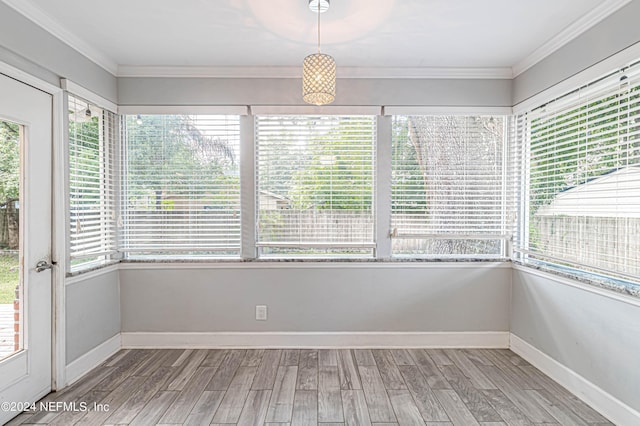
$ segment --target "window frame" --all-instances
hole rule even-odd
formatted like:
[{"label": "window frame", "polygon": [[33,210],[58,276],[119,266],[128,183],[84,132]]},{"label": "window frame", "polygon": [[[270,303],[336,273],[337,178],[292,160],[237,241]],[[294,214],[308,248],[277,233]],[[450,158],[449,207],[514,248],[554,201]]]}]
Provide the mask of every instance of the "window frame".
[{"label": "window frame", "polygon": [[[400,233],[394,225],[394,193],[392,188],[390,195],[391,201],[389,237],[392,241],[391,254],[392,258],[403,260],[413,260],[417,259],[432,260],[504,260],[511,257],[511,244],[515,224],[515,220],[508,219],[515,215],[515,195],[512,189],[514,176],[509,164],[514,149],[512,145],[510,122],[510,109],[498,108],[484,108],[480,109],[466,108],[430,108],[389,108],[389,112],[395,113],[392,117],[393,123],[398,118],[420,117],[425,118],[446,117],[450,118],[463,117],[468,119],[475,118],[494,118],[502,120],[502,134],[500,159],[495,163],[499,170],[500,186],[499,190],[500,204],[499,234],[482,232],[453,234],[449,233]],[[498,253],[463,254],[456,253],[446,254],[402,254],[393,249],[393,241],[402,239],[474,241],[499,241],[500,247]],[[391,143],[394,147],[396,143],[394,131]],[[395,171],[395,165],[392,157],[391,172]]]},{"label": "window frame", "polygon": [[[63,99],[64,111],[63,129],[65,136],[64,177],[65,185],[65,270],[69,276],[93,270],[105,266],[119,262],[117,219],[119,215],[119,186],[117,165],[119,156],[118,149],[118,117],[115,105],[74,85],[70,81],[63,84],[65,90]],[[83,254],[74,258],[81,259],[96,257],[98,258],[73,265],[74,255],[72,248],[72,234],[71,229],[72,207],[71,196],[73,182],[71,176],[71,121],[68,114],[71,99],[82,104],[86,104],[88,108],[98,109],[100,113],[98,120],[98,160],[99,171],[97,178],[100,183],[100,204],[108,206],[100,208],[100,231],[101,237],[100,250]],[[113,217],[109,219],[105,217],[110,206]],[[105,224],[112,220],[111,229]],[[105,198],[105,193],[112,195]],[[111,190],[107,189],[110,185]]]},{"label": "window frame", "polygon": [[[255,237],[254,245],[256,258],[268,260],[291,259],[331,259],[338,260],[347,259],[364,260],[377,258],[377,210],[378,195],[377,190],[377,183],[378,163],[377,152],[379,137],[378,133],[380,116],[368,113],[356,113],[348,114],[336,112],[332,113],[289,113],[285,110],[278,114],[271,110],[267,110],[262,114],[253,114],[254,124],[254,159],[253,166],[255,175],[254,179],[255,185],[254,191],[255,207],[254,215]],[[368,119],[372,120],[371,130],[370,173],[370,183],[371,187],[370,196],[371,237],[370,241],[354,242],[329,241],[323,242],[267,241],[261,241],[260,230],[260,196],[262,192],[260,186],[260,149],[259,144],[260,120],[267,122],[274,117],[293,120],[301,119],[328,121],[333,117],[344,119],[347,124],[349,120]],[[263,250],[268,248],[302,250],[306,249],[329,250],[351,249],[369,250],[369,253],[325,253],[309,254],[288,252],[277,254],[264,253]],[[313,139],[313,132],[304,134]],[[346,125],[341,121],[338,126]]]},{"label": "window frame", "polygon": [[[119,247],[124,259],[142,261],[156,261],[160,260],[171,261],[203,261],[236,260],[242,257],[243,238],[242,219],[242,180],[241,161],[243,153],[241,125],[242,113],[247,111],[237,108],[195,107],[180,107],[160,108],[150,107],[138,108],[128,107],[121,111],[120,117],[122,130],[119,144],[121,148],[120,161],[122,165],[120,191],[121,195],[121,207],[123,219],[123,228],[119,242]],[[128,172],[127,168],[129,164],[127,158],[129,151],[125,146],[129,144],[126,121],[131,117],[137,117],[144,118],[149,116],[161,119],[172,117],[186,117],[209,124],[216,124],[223,121],[237,119],[237,123],[231,123],[231,132],[234,136],[232,149],[237,153],[236,163],[238,182],[237,187],[234,193],[238,208],[237,217],[237,245],[225,247],[212,246],[192,247],[183,248],[177,247],[170,248],[164,251],[156,247],[150,247],[147,254],[143,248],[131,248],[128,242],[130,237],[127,216],[130,211],[124,204],[128,201],[127,193],[129,189],[126,177]],[[210,228],[212,232],[223,228],[217,225]],[[202,250],[204,254],[187,254]],[[214,137],[206,133],[203,137]],[[219,254],[226,251],[230,254]],[[164,146],[164,140],[159,145]],[[194,200],[189,196],[188,201]],[[193,229],[189,225],[186,229]],[[158,133],[164,135],[164,131]]]},{"label": "window frame", "polygon": [[[541,252],[531,248],[532,207],[531,202],[533,158],[532,124],[534,120],[544,117],[549,120],[582,108],[586,114],[597,112],[597,104],[607,105],[608,99],[624,92],[621,81],[629,77],[619,80],[621,75],[631,71],[633,77],[633,85],[629,85],[628,92],[635,90],[640,94],[640,61],[634,61],[622,67],[617,68],[572,89],[549,101],[526,105],[526,108],[519,108],[512,118],[513,122],[515,146],[520,147],[518,189],[519,217],[512,259],[514,263],[536,268],[558,275],[620,291],[631,288],[640,289],[640,276],[601,267],[594,263],[586,264],[564,257],[558,257],[549,251]],[[612,171],[625,169],[616,168],[581,181],[555,194],[554,199],[559,194],[608,175]],[[587,136],[584,141],[575,142],[578,147],[588,147],[592,139],[597,140],[591,133],[588,120],[584,131]],[[624,119],[624,114],[615,111],[606,117],[614,120],[618,127],[629,118]],[[555,141],[554,149],[565,147],[566,143]],[[640,108],[635,107],[634,116],[640,119]],[[640,167],[639,162],[625,167]],[[578,162],[581,158],[577,153],[573,158]],[[543,110],[548,107],[553,111],[547,114]],[[635,144],[640,140],[640,135],[636,134]],[[633,104],[629,103],[625,106],[631,110]],[[560,164],[560,159],[552,164]],[[554,134],[562,129],[554,130]],[[629,129],[629,135],[634,136]],[[605,162],[598,162],[599,166]]]}]

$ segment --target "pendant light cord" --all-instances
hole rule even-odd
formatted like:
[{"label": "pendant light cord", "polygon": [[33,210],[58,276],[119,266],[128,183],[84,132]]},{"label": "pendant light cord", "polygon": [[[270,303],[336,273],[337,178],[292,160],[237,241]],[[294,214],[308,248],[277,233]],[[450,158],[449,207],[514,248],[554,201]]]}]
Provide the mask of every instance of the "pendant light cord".
[{"label": "pendant light cord", "polygon": [[318,4],[317,11],[318,17],[317,22],[318,30],[317,28],[318,34],[318,43],[317,45],[318,49],[318,53],[320,53],[320,5],[321,1],[319,0],[318,0]]}]

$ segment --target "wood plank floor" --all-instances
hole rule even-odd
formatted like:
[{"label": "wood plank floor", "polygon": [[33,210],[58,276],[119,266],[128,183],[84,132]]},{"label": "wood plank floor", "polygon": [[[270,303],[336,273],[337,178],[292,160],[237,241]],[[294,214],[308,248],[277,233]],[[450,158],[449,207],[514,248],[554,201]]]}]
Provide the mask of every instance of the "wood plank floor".
[{"label": "wood plank floor", "polygon": [[90,410],[64,410],[64,405],[54,405],[58,410],[23,413],[8,424],[93,425],[217,425],[231,424],[244,425],[464,425],[603,425],[611,423],[576,397],[509,350],[425,350],[421,349],[383,350],[122,350],[72,386],[44,398],[42,402],[86,403]]}]

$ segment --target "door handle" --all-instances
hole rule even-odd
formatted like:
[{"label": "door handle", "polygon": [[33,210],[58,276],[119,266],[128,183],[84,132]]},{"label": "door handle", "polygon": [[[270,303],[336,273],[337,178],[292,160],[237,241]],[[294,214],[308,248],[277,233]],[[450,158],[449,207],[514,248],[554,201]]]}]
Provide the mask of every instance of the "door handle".
[{"label": "door handle", "polygon": [[35,271],[39,273],[48,269],[52,269],[54,263],[49,263],[48,261],[42,260],[36,264]]}]

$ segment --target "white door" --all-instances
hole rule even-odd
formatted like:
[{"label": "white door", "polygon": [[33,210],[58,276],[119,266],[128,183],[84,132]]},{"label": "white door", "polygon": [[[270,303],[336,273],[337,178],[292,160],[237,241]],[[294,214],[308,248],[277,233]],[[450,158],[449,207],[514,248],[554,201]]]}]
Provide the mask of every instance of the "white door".
[{"label": "white door", "polygon": [[[52,378],[52,314],[52,270],[48,269],[51,251],[52,217],[51,181],[52,177],[52,96],[8,77],[0,74],[0,213],[0,219],[4,216],[4,228],[0,230],[0,245],[0,292],[0,424],[17,415],[27,402],[35,402],[50,391]],[[44,260],[44,268],[35,267]]]}]

